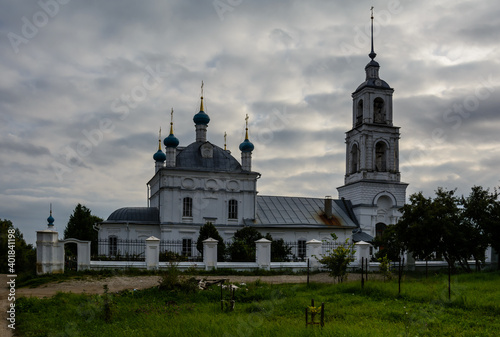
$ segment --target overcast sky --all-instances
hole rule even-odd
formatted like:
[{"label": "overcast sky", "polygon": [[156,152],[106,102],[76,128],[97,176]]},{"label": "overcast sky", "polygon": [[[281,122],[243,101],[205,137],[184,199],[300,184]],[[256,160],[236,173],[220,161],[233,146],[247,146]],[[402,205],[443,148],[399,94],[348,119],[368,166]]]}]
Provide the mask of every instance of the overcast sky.
[{"label": "overcast sky", "polygon": [[500,66],[499,62],[500,8],[497,0],[350,1],[206,0],[105,1],[59,0],[21,1],[0,0],[0,218],[11,220],[33,244],[36,230],[45,229],[51,203],[60,235],[77,203],[81,203],[105,220],[117,207],[148,205],[146,183],[153,176],[159,126],[166,137],[170,121],[170,108],[174,108],[174,132],[183,147],[195,140],[192,116],[198,111],[201,80],[205,81],[205,111],[211,116],[207,139],[222,148],[227,131],[227,146],[239,161],[238,145],[244,139],[245,115],[249,115],[250,140],[254,143],[253,169],[263,174],[257,186],[260,194],[315,197],[338,196],[336,188],[343,185],[345,169],[345,132],[352,128],[352,93],[365,78],[364,67],[368,63],[370,7],[375,6],[375,49],[381,77],[394,89],[394,125],[401,127],[400,154],[402,181],[409,183],[407,196],[419,190],[430,196],[437,187],[458,188],[458,194],[468,194],[473,184],[491,188],[499,186],[500,146]]}]

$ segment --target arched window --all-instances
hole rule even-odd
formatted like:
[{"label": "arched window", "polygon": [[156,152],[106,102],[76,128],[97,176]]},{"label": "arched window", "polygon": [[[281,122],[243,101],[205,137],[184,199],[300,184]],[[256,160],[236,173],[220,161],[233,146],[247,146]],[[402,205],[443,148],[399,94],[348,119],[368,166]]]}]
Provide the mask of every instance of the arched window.
[{"label": "arched window", "polygon": [[116,256],[117,254],[117,237],[115,236],[109,236],[108,241],[108,255],[111,256]]},{"label": "arched window", "polygon": [[237,200],[231,199],[228,204],[228,219],[237,219],[238,217],[238,204]]},{"label": "arched window", "polygon": [[363,118],[363,100],[359,100],[357,105],[356,116],[356,126],[358,126],[362,124]]},{"label": "arched window", "polygon": [[359,167],[359,153],[357,144],[354,144],[351,149],[351,168],[350,172],[352,173],[356,173],[358,171]]},{"label": "arched window", "polygon": [[374,110],[374,123],[385,123],[386,121],[385,104],[383,99],[379,97],[376,97],[373,104]]},{"label": "arched window", "polygon": [[377,238],[381,238],[382,237],[385,230],[386,229],[386,225],[383,223],[377,223],[376,226],[376,236]]},{"label": "arched window", "polygon": [[183,217],[192,217],[192,208],[193,204],[192,202],[192,198],[188,197],[185,197],[183,200]]},{"label": "arched window", "polygon": [[383,172],[387,171],[387,146],[385,142],[381,141],[380,141],[376,143],[375,152],[375,170],[379,172]]}]

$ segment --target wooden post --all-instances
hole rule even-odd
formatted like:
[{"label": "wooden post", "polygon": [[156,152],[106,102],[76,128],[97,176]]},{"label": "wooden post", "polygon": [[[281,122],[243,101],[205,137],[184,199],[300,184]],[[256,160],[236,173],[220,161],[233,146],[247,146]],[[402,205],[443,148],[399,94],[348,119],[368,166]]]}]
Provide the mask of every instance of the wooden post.
[{"label": "wooden post", "polygon": [[324,301],[321,306],[321,315],[320,324],[322,328],[324,325]]},{"label": "wooden post", "polygon": [[310,265],[310,261],[308,257],[307,262],[307,286],[309,286],[309,279]]},{"label": "wooden post", "polygon": [[361,287],[364,288],[364,257],[362,257],[361,260],[362,264],[361,262]]},{"label": "wooden post", "polygon": [[448,261],[448,295],[450,301],[451,299],[451,265]]},{"label": "wooden post", "polygon": [[221,305],[221,311],[225,310],[224,309],[223,302],[223,285],[225,281],[224,281],[220,283],[221,291],[221,299],[220,297]]}]

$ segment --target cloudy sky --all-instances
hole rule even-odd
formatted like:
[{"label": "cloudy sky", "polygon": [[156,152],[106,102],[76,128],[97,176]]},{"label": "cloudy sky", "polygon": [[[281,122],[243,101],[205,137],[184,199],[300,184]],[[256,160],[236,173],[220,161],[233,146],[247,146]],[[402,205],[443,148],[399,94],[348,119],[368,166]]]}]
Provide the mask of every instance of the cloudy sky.
[{"label": "cloudy sky", "polygon": [[401,127],[400,152],[402,181],[409,183],[408,194],[421,191],[430,196],[437,187],[458,188],[458,194],[468,194],[473,184],[491,188],[499,186],[500,146],[500,66],[499,62],[500,8],[497,0],[350,1],[254,0],[101,1],[61,0],[17,1],[0,0],[0,218],[11,220],[33,244],[36,230],[45,229],[51,202],[57,227],[62,232],[77,202],[86,205],[96,215],[106,219],[113,210],[127,206],[147,206],[146,184],[155,171],[152,156],[157,149],[158,130],[161,125],[165,137],[170,123],[170,108],[174,108],[175,133],[184,147],[194,141],[193,116],[199,108],[200,83],[204,81],[206,112],[211,116],[207,140],[222,147],[227,131],[227,146],[239,160],[238,144],[244,139],[245,115],[249,114],[250,139],[255,145],[252,168],[262,174],[258,187],[260,194],[321,197],[328,195],[337,196],[336,187],[342,186],[345,169],[345,132],[351,128],[352,93],[364,79],[364,66],[368,63],[370,7],[375,6],[375,49],[381,77],[394,88],[394,124]]}]

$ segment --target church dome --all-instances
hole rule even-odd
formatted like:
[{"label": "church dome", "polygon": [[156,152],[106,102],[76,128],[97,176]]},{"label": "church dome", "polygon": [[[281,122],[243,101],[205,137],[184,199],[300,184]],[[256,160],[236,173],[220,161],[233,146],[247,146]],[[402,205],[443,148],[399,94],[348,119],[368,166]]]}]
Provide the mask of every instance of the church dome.
[{"label": "church dome", "polygon": [[153,159],[158,162],[164,162],[166,160],[166,156],[164,152],[159,149],[153,156]]},{"label": "church dome", "polygon": [[50,214],[50,215],[47,219],[48,225],[52,226],[55,220],[52,216],[52,214]]},{"label": "church dome", "polygon": [[239,146],[240,151],[245,152],[252,152],[254,149],[254,145],[247,139],[245,139]]},{"label": "church dome", "polygon": [[169,136],[164,139],[164,145],[168,148],[176,148],[179,144],[179,140],[171,133]]},{"label": "church dome", "polygon": [[210,117],[203,111],[199,111],[193,118],[194,123],[197,125],[208,125],[208,124],[210,121]]}]

